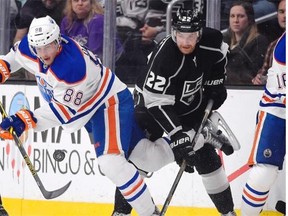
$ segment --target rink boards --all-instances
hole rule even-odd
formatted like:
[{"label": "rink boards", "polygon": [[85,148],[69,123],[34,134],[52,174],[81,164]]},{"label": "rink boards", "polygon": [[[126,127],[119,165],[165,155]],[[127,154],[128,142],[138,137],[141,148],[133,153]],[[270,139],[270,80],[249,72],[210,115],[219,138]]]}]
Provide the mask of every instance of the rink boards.
[{"label": "rink boards", "polygon": [[[0,141],[0,193],[4,199],[4,204],[11,216],[40,216],[51,215],[55,216],[92,215],[102,216],[111,215],[115,187],[107,178],[99,173],[93,146],[90,142],[86,131],[80,130],[72,134],[68,134],[60,128],[55,128],[41,133],[29,132],[23,139],[24,146],[43,184],[47,190],[55,190],[72,181],[71,185],[63,195],[53,200],[45,200],[39,190],[29,170],[23,161],[19,152],[12,142]],[[219,152],[222,158],[224,167],[230,183],[236,210],[240,208],[242,189],[247,177],[249,170],[246,164],[253,138],[258,101],[262,94],[262,90],[228,90],[228,99],[219,111],[225,119],[241,144],[241,149],[228,157]],[[197,173],[191,174],[184,173],[174,195],[166,215],[179,215],[183,216],[187,215],[212,216],[218,214],[205,191],[200,177]],[[32,110],[44,103],[36,86],[12,85],[0,85],[0,99],[8,113],[12,114],[24,106]],[[176,164],[169,164],[153,175],[150,179],[145,179],[156,204],[161,208],[165,200],[179,169]],[[285,173],[281,172],[276,185],[272,188],[268,202],[265,206],[263,215],[278,215],[274,209],[277,200],[285,200],[285,182],[283,177]],[[66,158],[61,162],[55,162],[52,155],[55,149],[67,149]]]}]

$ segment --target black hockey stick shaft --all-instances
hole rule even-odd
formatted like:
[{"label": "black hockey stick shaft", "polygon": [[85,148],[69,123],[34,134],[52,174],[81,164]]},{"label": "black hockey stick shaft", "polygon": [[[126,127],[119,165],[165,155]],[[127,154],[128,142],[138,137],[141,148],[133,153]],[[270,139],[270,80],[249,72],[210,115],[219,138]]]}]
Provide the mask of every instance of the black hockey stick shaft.
[{"label": "black hockey stick shaft", "polygon": [[214,101],[211,98],[208,102],[204,112],[204,117],[203,115],[202,121],[199,127],[197,132],[193,138],[192,143],[192,147],[194,148],[199,137],[208,118],[212,109]]},{"label": "black hockey stick shaft", "polygon": [[[61,195],[67,190],[71,183],[71,181],[61,188],[53,191],[48,191],[44,188],[43,184],[38,175],[24,147],[23,146],[21,141],[14,130],[11,127],[10,131],[17,146],[28,167],[38,186],[41,192],[46,199],[52,199],[57,197]],[[0,110],[2,117],[3,118],[9,117],[8,116],[1,102],[0,103]]]},{"label": "black hockey stick shaft", "polygon": [[[164,204],[162,209],[160,213],[160,216],[164,216],[168,208],[174,194],[182,176],[185,170],[186,166],[186,162],[184,159],[183,161],[175,179],[167,197]],[[205,109],[203,118],[201,123],[196,134],[195,135],[192,141],[192,146],[194,149],[194,147],[203,128],[209,116],[213,106],[213,100],[210,99]]]}]

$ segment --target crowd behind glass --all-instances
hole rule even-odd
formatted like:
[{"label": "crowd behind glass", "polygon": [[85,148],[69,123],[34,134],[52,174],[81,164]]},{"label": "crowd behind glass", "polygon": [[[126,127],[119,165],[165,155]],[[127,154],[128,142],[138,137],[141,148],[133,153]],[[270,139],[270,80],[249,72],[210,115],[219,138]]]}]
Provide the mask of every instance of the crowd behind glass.
[{"label": "crowd behind glass", "polygon": [[[228,78],[226,82],[226,86],[245,85],[243,86],[256,85],[264,85],[269,64],[269,49],[271,50],[271,43],[275,41],[282,33],[285,28],[286,13],[285,4],[283,9],[277,0],[258,0],[254,1],[244,0],[241,2],[234,0],[221,0],[221,10],[220,27],[223,34],[224,40],[229,46],[230,51],[228,57],[227,72]],[[166,36],[165,22],[166,14],[166,8],[169,1],[142,0],[144,1],[135,1],[143,4],[137,5],[138,9],[134,11],[125,4],[125,0],[117,0],[116,19],[117,28],[116,45],[116,55],[115,72],[120,79],[129,85],[134,84],[139,73],[144,73],[148,55],[155,47],[160,40]],[[102,59],[103,49],[103,37],[104,9],[105,5],[104,1],[94,0],[10,0],[10,21],[10,41],[11,47],[27,33],[29,25],[32,22],[31,17],[27,18],[29,13],[29,9],[40,7],[37,15],[33,11],[34,16],[39,16],[39,14],[50,15],[57,21],[61,29],[61,33],[68,35],[86,46]],[[30,75],[27,71],[21,70],[13,75],[13,80],[34,80],[34,77]],[[90,1],[85,11],[79,11],[72,5],[81,4],[85,4]],[[256,19],[277,13],[277,17],[273,16],[264,22],[256,23]],[[148,6],[148,2],[153,5],[154,9]],[[246,13],[247,19],[240,16]]]}]

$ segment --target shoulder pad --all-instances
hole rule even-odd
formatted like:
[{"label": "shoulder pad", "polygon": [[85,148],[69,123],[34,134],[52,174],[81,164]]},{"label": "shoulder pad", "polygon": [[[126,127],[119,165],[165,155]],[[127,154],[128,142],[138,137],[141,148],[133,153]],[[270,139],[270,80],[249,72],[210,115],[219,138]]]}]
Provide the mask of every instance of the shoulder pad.
[{"label": "shoulder pad", "polygon": [[223,37],[222,33],[218,30],[210,28],[203,28],[201,40],[199,41],[199,45],[211,47],[216,48],[220,48],[223,41]]},{"label": "shoulder pad", "polygon": [[21,41],[15,43],[14,47],[13,48],[15,52],[18,49],[21,53],[21,54],[30,57],[28,58],[36,59],[37,57],[33,54],[32,53],[29,47],[27,36],[27,35],[23,37]]},{"label": "shoulder pad", "polygon": [[53,64],[51,67],[52,72],[57,76],[59,80],[62,80],[68,83],[73,83],[77,82],[81,80],[85,77],[86,73],[86,64],[82,53],[79,48],[75,43],[74,41],[66,37],[65,39],[66,39],[65,43],[62,43],[62,49],[60,54],[55,59]]}]

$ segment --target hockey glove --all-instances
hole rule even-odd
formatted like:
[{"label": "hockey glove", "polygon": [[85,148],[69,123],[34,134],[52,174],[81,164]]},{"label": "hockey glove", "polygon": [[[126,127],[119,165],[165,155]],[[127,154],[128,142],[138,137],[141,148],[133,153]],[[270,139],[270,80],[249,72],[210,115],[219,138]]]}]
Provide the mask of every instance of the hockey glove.
[{"label": "hockey glove", "polygon": [[174,154],[174,157],[176,162],[180,167],[184,159],[186,162],[186,166],[185,171],[191,173],[195,172],[194,171],[193,167],[194,165],[194,152],[193,150],[191,141],[189,136],[185,133],[181,131],[179,131],[171,137],[171,142],[170,146]]},{"label": "hockey glove", "polygon": [[10,76],[10,65],[5,61],[0,59],[0,83],[4,83]]},{"label": "hockey glove", "polygon": [[4,118],[0,125],[0,138],[5,139],[13,139],[13,137],[9,130],[11,128],[14,130],[17,135],[17,136],[21,136],[22,133],[27,130],[31,128],[35,128],[36,127],[37,119],[36,119],[31,111],[24,109],[22,109],[19,111],[14,115]]}]

